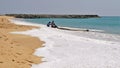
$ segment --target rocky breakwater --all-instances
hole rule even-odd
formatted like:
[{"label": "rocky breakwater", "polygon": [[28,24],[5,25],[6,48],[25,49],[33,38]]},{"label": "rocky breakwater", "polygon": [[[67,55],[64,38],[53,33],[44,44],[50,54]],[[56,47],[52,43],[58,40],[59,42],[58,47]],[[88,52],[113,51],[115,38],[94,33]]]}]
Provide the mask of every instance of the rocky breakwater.
[{"label": "rocky breakwater", "polygon": [[97,15],[55,15],[41,14],[4,14],[7,16],[13,16],[17,18],[99,18],[99,16]]}]

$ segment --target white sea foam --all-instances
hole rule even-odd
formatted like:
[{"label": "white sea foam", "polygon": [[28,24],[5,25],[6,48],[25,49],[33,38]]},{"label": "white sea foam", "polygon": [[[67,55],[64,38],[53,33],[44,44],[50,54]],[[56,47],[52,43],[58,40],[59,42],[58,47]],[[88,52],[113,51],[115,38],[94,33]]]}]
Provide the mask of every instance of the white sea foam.
[{"label": "white sea foam", "polygon": [[[11,32],[14,33],[24,34],[28,35],[35,36],[46,42],[44,45],[45,45],[45,47],[36,49],[36,52],[34,54],[38,56],[42,56],[45,57],[41,60],[45,61],[47,61],[40,64],[34,64],[33,63],[32,68],[120,68],[120,44],[118,43],[114,43],[114,44],[108,41],[109,42],[102,40],[104,41],[100,40],[92,39],[79,36],[73,35],[57,29],[49,28],[43,25],[38,25],[42,28],[38,29],[35,29],[23,32]],[[21,22],[15,21],[17,22],[13,21],[16,23],[21,23]],[[22,21],[22,25],[23,24],[25,24],[25,22],[23,23]]]}]

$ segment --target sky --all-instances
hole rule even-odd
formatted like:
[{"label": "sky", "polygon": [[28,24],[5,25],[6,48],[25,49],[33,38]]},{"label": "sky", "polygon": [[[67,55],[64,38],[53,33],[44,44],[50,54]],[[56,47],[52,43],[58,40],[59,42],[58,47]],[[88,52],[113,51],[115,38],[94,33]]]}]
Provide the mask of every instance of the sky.
[{"label": "sky", "polygon": [[95,14],[103,16],[120,16],[120,0],[0,0],[0,14],[6,14],[13,13],[17,14],[15,13],[20,14],[20,13],[24,14],[78,14],[82,15],[87,14]]}]

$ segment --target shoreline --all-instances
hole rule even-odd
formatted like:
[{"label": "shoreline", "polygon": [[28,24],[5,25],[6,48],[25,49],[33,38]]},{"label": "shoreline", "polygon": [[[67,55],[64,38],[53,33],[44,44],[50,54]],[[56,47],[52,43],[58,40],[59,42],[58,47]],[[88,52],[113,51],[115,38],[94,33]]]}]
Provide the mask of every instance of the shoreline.
[{"label": "shoreline", "polygon": [[[72,30],[57,29],[58,30],[60,30],[58,31],[65,33],[63,32],[70,34],[78,36],[81,36],[87,38],[99,40],[110,42],[114,42],[112,43],[117,42],[119,43],[120,42],[119,38],[120,40],[120,35],[119,34],[115,34],[107,33],[102,30],[88,29],[88,30],[90,31],[86,31],[87,29],[79,28],[65,27],[58,26],[61,28],[65,28],[70,29]],[[40,24],[32,22],[27,22],[23,20],[22,21],[18,19],[19,20],[13,20],[13,22],[19,22],[19,24],[29,25],[40,26],[38,27],[43,26],[47,26],[43,24]]]},{"label": "shoreline", "polygon": [[[57,25],[63,27],[68,27],[77,28],[84,29],[88,29],[92,31],[96,31],[96,29],[99,33],[100,32],[111,34],[115,34],[120,35],[119,28],[119,24],[118,20],[115,20],[120,18],[118,17],[114,17],[110,16],[108,17],[102,17],[98,19],[97,18],[87,19],[76,19],[72,18],[74,19],[59,18],[49,18],[51,19],[47,18],[43,18],[31,19],[24,19],[24,21],[32,22],[46,25],[48,21],[49,23],[50,19],[51,21],[54,20],[56,24]],[[113,26],[112,28],[112,24],[114,24]],[[112,20],[109,20],[110,19]]]},{"label": "shoreline", "polygon": [[119,43],[120,42],[119,38],[120,40],[120,35],[116,34],[103,33],[98,31],[97,32],[95,31],[96,32],[92,31],[87,31],[89,32],[85,31],[68,31],[70,30],[66,31],[68,30],[64,30],[60,32],[63,32],[74,35],[83,37],[91,39],[99,40],[108,42]]},{"label": "shoreline", "polygon": [[8,20],[13,19],[13,17],[4,16],[0,16],[0,68],[31,68],[32,63],[33,64],[37,64],[42,62],[41,59],[42,58],[34,55],[33,54],[34,52],[36,48],[37,48],[41,47],[44,42],[37,38],[38,37],[33,37],[28,35],[20,34],[11,34],[11,32],[19,31],[19,32],[23,31],[25,32],[26,30],[30,30],[34,28],[34,29],[38,29],[38,27],[36,26],[25,26],[24,24],[18,25],[17,25],[12,22]]},{"label": "shoreline", "polygon": [[63,32],[57,29],[49,28],[44,25],[38,25],[41,26],[41,29],[36,29],[30,30],[26,32],[13,32],[16,34],[22,34],[34,36],[39,38],[44,41],[45,41],[45,44],[42,45],[46,47],[36,49],[36,53],[35,51],[34,55],[41,56],[45,57],[41,60],[45,62],[44,63],[38,64],[34,64],[33,63],[32,68],[61,68],[65,67],[76,68],[82,67],[87,68],[93,67],[91,68],[105,68],[109,67],[114,68],[119,67],[119,59],[118,61],[120,54],[119,56],[120,49],[119,47],[120,43],[113,42],[101,40],[94,39],[88,38],[82,36],[78,36],[67,33],[63,31]]}]

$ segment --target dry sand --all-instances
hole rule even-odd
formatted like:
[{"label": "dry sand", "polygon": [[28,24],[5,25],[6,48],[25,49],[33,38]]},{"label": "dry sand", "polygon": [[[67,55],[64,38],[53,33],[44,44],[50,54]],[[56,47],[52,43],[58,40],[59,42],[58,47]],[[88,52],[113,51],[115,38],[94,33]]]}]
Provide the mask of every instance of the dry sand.
[{"label": "dry sand", "polygon": [[12,17],[0,16],[0,68],[30,68],[31,66],[31,64],[37,64],[41,62],[40,60],[41,58],[34,55],[33,54],[36,48],[39,48],[44,42],[39,40],[38,38],[24,35],[12,34],[11,34],[8,32],[15,31],[20,31],[29,30],[33,28],[38,28],[40,27],[31,26],[17,25],[12,23],[7,19],[14,18]]}]

